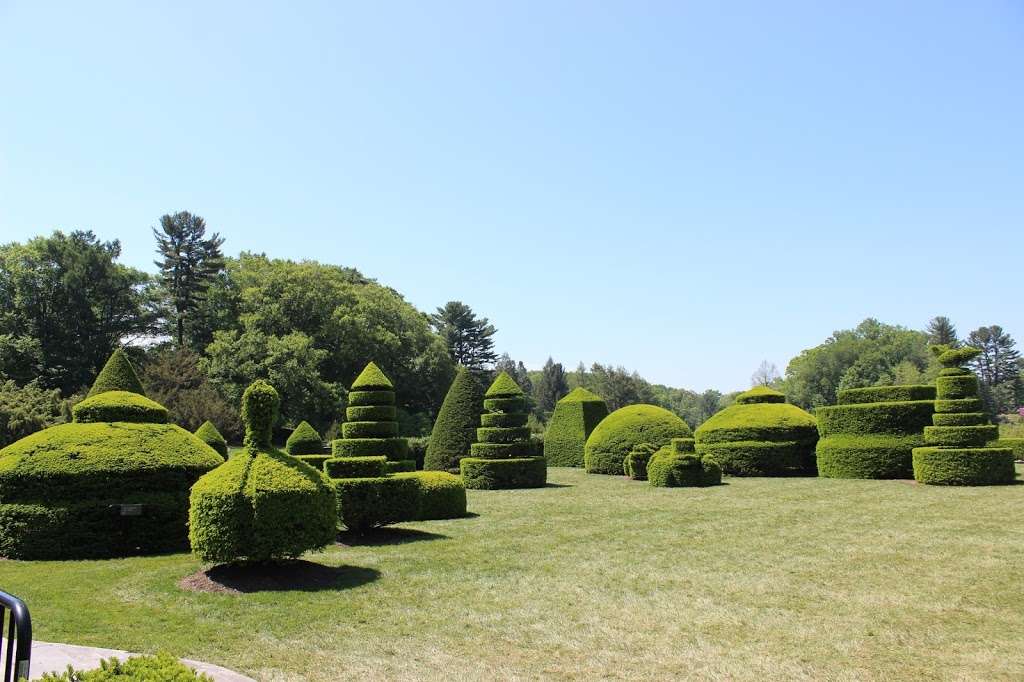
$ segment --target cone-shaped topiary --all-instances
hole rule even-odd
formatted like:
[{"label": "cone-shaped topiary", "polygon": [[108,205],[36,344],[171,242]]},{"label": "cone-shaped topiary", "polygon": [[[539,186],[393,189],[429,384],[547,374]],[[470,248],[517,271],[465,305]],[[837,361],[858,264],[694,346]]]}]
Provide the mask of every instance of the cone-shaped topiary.
[{"label": "cone-shaped topiary", "polygon": [[270,440],[280,401],[276,390],[265,381],[259,380],[248,387],[243,396],[241,414],[246,429],[244,447],[220,467],[199,479],[192,488],[189,515],[189,538],[194,552],[203,560],[220,563],[244,560],[258,561],[297,557],[306,551],[320,548],[334,541],[337,526],[336,505],[334,491],[325,476],[308,465],[273,448]]},{"label": "cone-shaped topiary", "polygon": [[133,555],[180,550],[187,546],[188,491],[196,480],[222,463],[222,458],[194,435],[167,421],[167,409],[138,393],[117,388],[138,383],[130,364],[118,350],[98,379],[91,396],[74,407],[74,421],[37,432],[0,450],[0,555],[24,559],[75,559]]},{"label": "cone-shaped topiary", "polygon": [[696,454],[694,447],[695,442],[693,438],[673,438],[670,444],[659,449],[647,462],[647,475],[649,483],[656,487],[702,487],[721,484],[722,469],[713,458]]},{"label": "cone-shaped topiary", "polygon": [[458,472],[460,460],[468,455],[472,444],[475,440],[477,426],[481,424],[483,390],[479,382],[467,368],[460,367],[453,382],[448,391],[440,409],[431,433],[424,460],[424,470]]},{"label": "cone-shaped topiary", "polygon": [[207,420],[196,430],[195,435],[226,459],[228,451],[227,442],[212,422]]},{"label": "cone-shaped topiary", "polygon": [[293,431],[288,438],[286,442],[286,452],[292,456],[324,454],[324,449],[323,442],[321,437],[313,427],[306,421],[302,421]]},{"label": "cone-shaped topiary", "polygon": [[715,414],[695,431],[696,452],[703,456],[711,456],[721,467],[725,474],[754,476],[816,475],[815,446],[819,437],[815,418],[800,408],[786,403],[783,394],[763,386],[740,394],[734,404]]},{"label": "cone-shaped topiary", "polygon": [[587,473],[613,474],[621,476],[625,459],[632,449],[642,443],[648,443],[656,448],[668,444],[672,438],[693,436],[689,427],[680,417],[665,409],[654,405],[638,404],[623,407],[613,412],[598,424],[589,437],[585,446],[584,461]]},{"label": "cone-shaped topiary", "polygon": [[935,387],[911,385],[862,388],[839,391],[839,405],[817,408],[816,415],[820,437],[816,449],[818,473],[822,477],[878,479],[908,478],[912,476],[911,451],[924,444],[922,429],[931,422],[934,409]]},{"label": "cone-shaped topiary", "polygon": [[604,400],[599,396],[579,386],[557,402],[547,427],[544,440],[544,453],[548,466],[563,466],[582,467],[584,463],[584,452],[587,439],[596,427],[608,414],[608,409]]},{"label": "cone-shaped topiary", "polygon": [[968,347],[952,349],[944,345],[935,345],[931,349],[943,367],[936,381],[936,399],[933,425],[924,428],[925,446],[915,448],[912,455],[914,478],[921,483],[940,485],[988,485],[1012,483],[1015,479],[1014,456],[1011,448],[989,447],[985,445],[998,438],[998,427],[987,423],[978,394],[978,379],[971,371],[960,366],[981,353],[979,349]]},{"label": "cone-shaped topiary", "polygon": [[88,394],[91,397],[107,391],[126,391],[145,396],[145,391],[130,361],[122,349],[118,348],[113,353],[97,376]]},{"label": "cone-shaped topiary", "polygon": [[483,405],[485,413],[481,415],[481,426],[476,431],[477,441],[471,445],[470,456],[461,460],[460,467],[465,487],[473,489],[487,489],[543,487],[546,483],[546,464],[543,457],[534,457],[534,447],[530,440],[530,433],[527,426],[526,399],[521,389],[506,372],[501,372],[484,395]]},{"label": "cone-shaped topiary", "polygon": [[407,468],[409,449],[407,439],[397,437],[398,425],[396,420],[395,395],[391,382],[374,363],[370,362],[353,383],[348,399],[349,405],[346,410],[346,420],[342,425],[342,438],[332,441],[332,453],[335,458],[348,457],[385,456],[389,462],[405,462],[395,467]]}]

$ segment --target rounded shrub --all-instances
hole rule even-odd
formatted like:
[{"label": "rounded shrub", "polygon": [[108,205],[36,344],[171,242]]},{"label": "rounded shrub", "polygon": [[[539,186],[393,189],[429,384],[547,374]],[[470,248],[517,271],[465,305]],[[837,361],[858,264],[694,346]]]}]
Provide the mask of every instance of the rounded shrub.
[{"label": "rounded shrub", "polygon": [[[36,432],[0,450],[0,555],[20,559],[68,559],[112,557],[182,550],[187,546],[187,519],[190,488],[197,479],[224,463],[221,457],[196,436],[166,421],[166,410],[140,395],[122,390],[124,386],[140,385],[127,358],[117,351],[103,374],[105,389],[94,393],[77,412],[76,421]],[[135,421],[148,414],[159,422],[119,421],[110,417],[129,416]]]},{"label": "rounded shrub", "polygon": [[481,417],[482,409],[483,391],[480,384],[468,369],[460,367],[453,382],[448,391],[436,418],[425,453],[423,468],[427,470],[458,472],[460,460],[469,454],[470,447],[475,439],[475,430],[478,425],[491,426],[506,426],[513,422],[512,415],[503,415],[497,420],[484,424]]},{"label": "rounded shrub", "polygon": [[815,454],[818,432],[814,417],[797,407],[786,403],[783,394],[765,387],[757,387],[738,396],[734,404],[715,414],[695,431],[696,452],[703,457],[711,456],[725,473],[744,476],[778,476],[814,474],[816,469]]},{"label": "rounded shrub", "polygon": [[208,445],[224,458],[226,459],[228,455],[228,447],[227,442],[216,427],[211,421],[207,420],[195,432],[196,437]]},{"label": "rounded shrub", "polygon": [[647,464],[647,477],[650,485],[657,487],[703,487],[721,484],[722,469],[712,457],[699,455],[694,451],[695,440],[691,438],[674,438],[670,444],[661,448],[651,456]]},{"label": "rounded shrub", "polygon": [[626,457],[624,461],[624,474],[628,477],[634,480],[647,480],[647,468],[648,462],[653,454],[659,449],[648,443],[642,443],[635,446]]},{"label": "rounded shrub", "polygon": [[654,405],[639,404],[623,407],[613,412],[600,422],[587,439],[584,452],[584,463],[587,473],[622,475],[625,458],[633,448],[642,443],[647,443],[657,448],[669,443],[672,438],[693,436],[692,431],[682,419],[666,409]]},{"label": "rounded shrub", "polygon": [[924,427],[924,446],[913,449],[912,458],[914,478],[921,483],[937,485],[988,485],[1013,483],[1016,476],[1013,451],[1009,448],[984,446],[998,437],[998,427],[990,425],[981,410],[981,402],[978,398],[978,381],[971,371],[961,366],[981,353],[979,349],[966,346],[954,349],[944,345],[935,345],[930,348],[943,367],[937,380],[934,425]]},{"label": "rounded shrub", "polygon": [[248,387],[243,396],[241,414],[246,429],[244,448],[219,467],[198,480],[192,488],[189,513],[189,538],[193,550],[202,560],[211,562],[258,561],[296,557],[307,551],[322,548],[334,540],[337,523],[336,499],[333,488],[325,476],[307,464],[273,448],[269,439],[279,406],[279,395],[269,383],[259,380]]},{"label": "rounded shrub", "polygon": [[293,456],[323,454],[324,450],[323,440],[318,432],[306,421],[302,421],[292,432],[287,439],[285,449],[288,454]]},{"label": "rounded shrub", "polygon": [[586,441],[597,426],[608,414],[607,404],[601,397],[579,386],[557,402],[545,432],[543,452],[549,466],[583,467]]},{"label": "rounded shrub", "polygon": [[935,387],[921,385],[861,388],[839,391],[839,405],[817,408],[816,414],[820,439],[816,447],[818,472],[822,477],[882,479],[907,478],[912,476],[911,450],[924,444],[923,428],[931,423],[934,411]]}]

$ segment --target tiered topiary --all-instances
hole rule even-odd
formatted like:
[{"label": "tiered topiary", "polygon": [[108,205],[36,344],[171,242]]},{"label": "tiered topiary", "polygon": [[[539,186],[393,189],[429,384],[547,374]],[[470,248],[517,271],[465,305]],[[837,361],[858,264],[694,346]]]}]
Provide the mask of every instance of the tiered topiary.
[{"label": "tiered topiary", "polygon": [[638,404],[624,407],[613,412],[600,422],[587,439],[584,454],[584,464],[588,473],[623,475],[625,458],[638,444],[647,443],[657,448],[669,443],[672,438],[693,436],[691,429],[680,417],[665,409],[654,405]]},{"label": "tiered topiary", "polygon": [[259,380],[248,387],[243,396],[241,413],[245,428],[244,447],[220,467],[199,479],[192,488],[189,515],[189,538],[193,550],[202,560],[211,562],[260,561],[296,557],[309,550],[321,548],[334,541],[337,527],[336,502],[333,489],[326,477],[307,464],[273,448],[271,444],[272,427],[277,417],[280,400],[276,390],[265,381]]},{"label": "tiered topiary", "polygon": [[839,391],[838,405],[817,408],[816,415],[820,438],[816,450],[819,476],[835,478],[885,479],[908,478],[912,476],[911,450],[924,444],[922,430],[931,423],[934,410],[935,387],[922,385],[906,385],[861,388]]},{"label": "tiered topiary", "polygon": [[196,430],[195,435],[226,459],[228,455],[228,448],[226,440],[211,421],[207,420]]},{"label": "tiered topiary", "polygon": [[634,480],[647,480],[647,468],[649,460],[658,450],[658,448],[648,443],[642,443],[635,446],[626,457],[623,466],[625,475]]},{"label": "tiered topiary", "polygon": [[979,349],[968,347],[952,349],[942,344],[931,347],[943,367],[936,381],[936,398],[933,425],[924,428],[924,440],[927,445],[913,449],[913,473],[918,482],[937,485],[988,485],[1013,483],[1015,477],[1014,456],[1011,448],[985,447],[998,437],[998,427],[987,423],[979,396],[977,376],[961,366],[980,353]]},{"label": "tiered topiary", "polygon": [[180,550],[186,547],[189,487],[204,474],[224,463],[222,458],[194,434],[167,422],[167,410],[138,392],[143,388],[123,351],[116,351],[97,378],[89,397],[74,407],[73,421],[36,432],[0,450],[0,556],[25,559],[66,559],[122,556]]},{"label": "tiered topiary", "polygon": [[1024,438],[999,438],[990,445],[1001,448],[1009,448],[1013,453],[1014,459],[1018,461],[1024,461]]},{"label": "tiered topiary", "polygon": [[323,455],[324,451],[323,440],[317,431],[306,421],[302,421],[293,431],[286,441],[285,451],[292,456],[319,455]]},{"label": "tiered topiary", "polygon": [[374,363],[370,362],[355,380],[348,396],[348,406],[346,410],[346,422],[342,424],[342,438],[332,442],[332,451],[335,458],[383,456],[387,459],[386,468],[388,472],[415,470],[415,462],[408,459],[408,445],[406,439],[398,437],[398,424],[396,420],[395,395],[393,384]]},{"label": "tiered topiary", "polygon": [[582,467],[584,463],[584,456],[586,441],[595,428],[608,414],[607,404],[601,397],[579,386],[557,402],[545,432],[544,447],[544,455],[548,466]]},{"label": "tiered topiary", "polygon": [[796,406],[785,403],[785,396],[777,391],[761,386],[740,394],[734,404],[715,414],[695,431],[696,452],[703,456],[711,455],[726,474],[753,476],[816,475],[815,447],[818,439],[817,425],[813,416]]},{"label": "tiered topiary", "polygon": [[543,456],[536,456],[527,425],[526,399],[522,390],[506,372],[501,372],[486,392],[483,402],[484,412],[481,416],[481,426],[477,430],[477,441],[470,446],[470,457],[462,459],[460,463],[463,480],[468,489],[498,489],[543,487],[546,483],[546,464]]},{"label": "tiered topiary", "polygon": [[721,484],[722,470],[713,457],[697,455],[694,448],[695,441],[693,438],[673,438],[670,444],[659,449],[647,462],[647,475],[649,483],[656,487],[703,487]]},{"label": "tiered topiary", "polygon": [[480,383],[468,369],[460,367],[445,397],[432,430],[430,438],[424,458],[424,470],[460,472],[460,460],[468,454],[474,441],[482,410],[483,390]]}]

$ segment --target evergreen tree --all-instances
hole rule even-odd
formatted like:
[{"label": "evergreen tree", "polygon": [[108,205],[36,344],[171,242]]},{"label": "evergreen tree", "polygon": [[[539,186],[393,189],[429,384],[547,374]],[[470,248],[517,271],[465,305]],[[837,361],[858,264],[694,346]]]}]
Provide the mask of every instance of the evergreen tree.
[{"label": "evergreen tree", "polygon": [[166,214],[160,218],[160,229],[152,228],[157,242],[157,251],[161,258],[154,263],[160,268],[162,283],[166,290],[173,313],[176,339],[180,347],[184,342],[186,317],[198,307],[214,277],[224,269],[224,259],[220,249],[224,240],[215,232],[207,239],[205,219],[187,212],[179,212],[172,215]]},{"label": "evergreen tree", "polygon": [[1011,411],[1015,406],[1021,380],[1020,369],[1020,355],[1013,338],[998,325],[993,325],[986,327],[981,327],[969,333],[968,344],[982,351],[969,364],[976,373],[981,383],[981,396],[991,414],[996,414]]},{"label": "evergreen tree", "polygon": [[493,375],[495,377],[504,371],[511,376],[522,389],[526,395],[528,407],[528,412],[532,412],[535,404],[535,387],[530,377],[529,372],[522,361],[515,361],[510,357],[508,353],[503,353],[498,359],[494,366]]},{"label": "evergreen tree", "polygon": [[933,345],[946,345],[952,347],[958,346],[958,342],[956,329],[948,317],[942,316],[936,316],[929,321],[926,331],[928,338],[928,342]]},{"label": "evergreen tree", "polygon": [[550,356],[542,368],[542,374],[536,390],[537,410],[542,415],[548,415],[552,413],[558,401],[568,393],[569,389],[565,371],[561,363],[555,363]]},{"label": "evergreen tree", "polygon": [[469,306],[459,301],[450,301],[430,316],[432,325],[445,342],[454,362],[478,373],[497,361],[497,356],[493,350],[493,337],[497,330],[486,318],[478,318]]}]

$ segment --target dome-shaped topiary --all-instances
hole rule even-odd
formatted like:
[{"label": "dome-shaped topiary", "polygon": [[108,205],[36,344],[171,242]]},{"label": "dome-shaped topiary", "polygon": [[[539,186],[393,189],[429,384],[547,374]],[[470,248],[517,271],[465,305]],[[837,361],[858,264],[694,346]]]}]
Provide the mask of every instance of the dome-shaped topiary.
[{"label": "dome-shaped topiary", "polygon": [[909,478],[912,474],[911,451],[924,444],[922,429],[933,421],[935,387],[911,385],[861,388],[839,391],[839,405],[817,408],[816,413],[820,438],[816,448],[818,472],[822,477],[880,479]]},{"label": "dome-shaped topiary", "polygon": [[582,467],[584,463],[584,452],[587,439],[596,427],[608,414],[607,405],[601,397],[579,386],[557,402],[547,427],[544,438],[544,454],[548,466],[563,466]]},{"label": "dome-shaped topiary", "polygon": [[978,394],[978,379],[971,371],[960,366],[981,353],[980,349],[970,347],[953,348],[943,345],[937,345],[930,348],[943,367],[936,381],[936,398],[933,425],[924,427],[924,446],[915,448],[912,455],[914,477],[918,482],[937,485],[987,485],[1012,483],[1016,476],[1013,451],[1009,448],[986,446],[998,438],[998,427],[987,423]]},{"label": "dome-shaped topiary", "polygon": [[785,403],[783,394],[764,387],[757,387],[738,396],[734,404],[715,414],[695,431],[696,451],[702,456],[711,456],[721,467],[723,472],[734,475],[769,476],[816,474],[815,448],[818,438],[817,426],[814,417],[796,406]]},{"label": "dome-shaped topiary", "polygon": [[[124,381],[126,358],[106,365],[113,370],[97,379],[97,386],[107,388],[94,391],[74,409],[75,421],[37,432],[0,450],[0,555],[25,559],[67,559],[108,557],[180,550],[187,545],[188,491],[195,481],[224,461],[196,436],[167,421],[166,409],[138,393],[119,390],[115,385],[131,385]],[[110,378],[120,374],[117,383]]]},{"label": "dome-shaped topiary", "polygon": [[273,448],[270,441],[272,428],[279,408],[279,398],[275,389],[265,381],[259,380],[248,387],[243,396],[241,413],[245,428],[244,448],[217,469],[199,479],[192,489],[189,514],[189,537],[193,551],[203,560],[212,562],[255,561],[297,557],[306,551],[320,548],[334,541],[337,525],[337,512],[334,490],[324,475],[308,465]]},{"label": "dome-shaped topiary", "polygon": [[212,422],[207,420],[196,430],[195,435],[226,459],[228,455],[228,448],[226,440]]},{"label": "dome-shaped topiary", "polygon": [[674,438],[670,444],[659,449],[647,462],[647,475],[649,483],[656,487],[703,487],[721,484],[722,469],[712,457],[699,455],[694,451],[694,438]]},{"label": "dome-shaped topiary", "polygon": [[471,445],[475,440],[476,429],[481,422],[483,390],[479,382],[467,368],[460,367],[445,397],[433,427],[424,458],[424,469],[455,472],[459,470],[459,461],[468,455]]},{"label": "dome-shaped topiary", "polygon": [[658,448],[669,443],[672,438],[692,436],[691,429],[681,418],[666,409],[654,405],[638,404],[623,407],[613,412],[598,424],[589,437],[585,446],[584,461],[587,473],[622,475],[625,458],[633,448],[641,443],[648,443]]},{"label": "dome-shaped topiary", "polygon": [[318,432],[306,421],[302,421],[293,431],[288,438],[286,442],[286,452],[293,456],[323,454],[324,450],[323,441]]},{"label": "dome-shaped topiary", "polygon": [[91,397],[107,391],[126,391],[145,396],[145,392],[140,380],[127,356],[122,349],[118,348],[113,353],[97,376],[88,394]]}]

